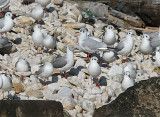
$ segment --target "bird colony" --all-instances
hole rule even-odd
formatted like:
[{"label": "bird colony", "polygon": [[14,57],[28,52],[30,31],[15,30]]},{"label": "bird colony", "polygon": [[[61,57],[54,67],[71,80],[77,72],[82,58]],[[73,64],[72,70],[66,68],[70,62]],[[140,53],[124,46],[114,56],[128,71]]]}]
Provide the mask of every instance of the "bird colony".
[{"label": "bird colony", "polygon": [[[136,34],[136,31],[124,29],[119,31],[111,25],[104,23],[100,20],[96,20],[95,24],[82,23],[82,11],[79,10],[77,4],[61,0],[36,0],[36,2],[28,5],[23,5],[21,0],[10,0],[9,7],[10,12],[6,12],[3,18],[0,19],[0,53],[1,51],[0,58],[0,99],[21,100],[53,100],[60,101],[63,105],[64,110],[74,117],[91,117],[96,109],[115,100],[117,96],[128,88],[133,86],[140,81],[159,76],[160,56],[160,37],[159,32],[153,33]],[[10,48],[10,53],[6,53],[7,48]]]}]

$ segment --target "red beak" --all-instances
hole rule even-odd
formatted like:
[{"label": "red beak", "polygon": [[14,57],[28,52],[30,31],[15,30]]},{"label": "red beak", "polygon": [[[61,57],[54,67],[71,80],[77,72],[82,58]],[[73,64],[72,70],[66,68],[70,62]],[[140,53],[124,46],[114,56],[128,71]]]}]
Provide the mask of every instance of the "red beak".
[{"label": "red beak", "polygon": [[152,39],[152,37],[149,38]]},{"label": "red beak", "polygon": [[134,35],[133,33],[132,35]]},{"label": "red beak", "polygon": [[75,32],[78,33],[80,32]]}]

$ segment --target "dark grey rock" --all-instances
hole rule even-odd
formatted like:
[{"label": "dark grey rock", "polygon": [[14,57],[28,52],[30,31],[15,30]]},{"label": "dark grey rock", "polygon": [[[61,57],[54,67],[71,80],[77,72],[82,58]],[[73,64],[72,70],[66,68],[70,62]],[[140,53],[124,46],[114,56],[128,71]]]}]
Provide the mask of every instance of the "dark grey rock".
[{"label": "dark grey rock", "polygon": [[134,86],[129,88],[123,93],[118,96],[114,101],[107,105],[105,105],[96,110],[93,116],[94,117],[159,117],[160,115],[160,78],[152,78],[146,81],[142,81]]},{"label": "dark grey rock", "polygon": [[61,103],[60,102],[52,101],[37,101],[33,100],[29,101],[11,100],[1,100],[0,103],[0,117],[63,117],[63,108]]}]

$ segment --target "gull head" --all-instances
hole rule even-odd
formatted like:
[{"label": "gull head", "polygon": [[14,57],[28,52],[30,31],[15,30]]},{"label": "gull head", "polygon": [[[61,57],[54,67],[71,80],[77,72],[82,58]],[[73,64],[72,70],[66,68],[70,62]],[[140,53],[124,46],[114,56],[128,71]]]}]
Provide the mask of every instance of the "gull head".
[{"label": "gull head", "polygon": [[132,31],[128,31],[127,34],[127,36],[129,36],[133,37],[134,35]]},{"label": "gull head", "polygon": [[108,25],[105,30],[107,31],[108,30],[114,30],[114,29],[113,25]]},{"label": "gull head", "polygon": [[148,40],[152,38],[147,34],[143,34],[142,37],[142,41],[144,39]]},{"label": "gull head", "polygon": [[130,73],[131,72],[127,71],[125,72],[125,76],[126,76],[130,77]]},{"label": "gull head", "polygon": [[98,60],[98,58],[96,57],[92,57],[91,60],[91,62],[95,61],[96,63]]},{"label": "gull head", "polygon": [[7,12],[5,15],[5,17],[11,17],[12,19],[12,15],[13,16],[11,12]]},{"label": "gull head", "polygon": [[160,46],[159,46],[157,47],[156,48],[156,52],[160,52]]}]

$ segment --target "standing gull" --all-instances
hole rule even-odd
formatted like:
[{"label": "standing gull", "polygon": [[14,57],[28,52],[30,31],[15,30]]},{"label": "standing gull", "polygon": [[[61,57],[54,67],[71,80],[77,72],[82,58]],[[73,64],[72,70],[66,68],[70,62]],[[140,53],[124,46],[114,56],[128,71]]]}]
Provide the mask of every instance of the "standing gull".
[{"label": "standing gull", "polygon": [[[50,77],[53,73],[53,68],[52,63],[48,62],[43,62],[45,63],[41,66],[40,67],[40,68],[35,74],[39,76],[40,77],[49,79],[47,78]],[[45,80],[44,79],[44,81],[45,81]]]},{"label": "standing gull", "polygon": [[0,33],[4,33],[8,32],[12,30],[14,24],[12,18],[12,13],[10,12],[8,12],[6,13],[4,18],[0,19]]},{"label": "standing gull", "polygon": [[104,42],[108,45],[114,45],[116,42],[116,38],[115,34],[113,30],[114,30],[114,27],[112,25],[108,25],[106,29],[105,27],[105,32],[106,30],[104,37]]},{"label": "standing gull", "polygon": [[32,39],[34,43],[34,44],[37,48],[37,54],[38,52],[38,48],[41,47],[42,47],[43,43],[44,35],[41,30],[41,26],[42,25],[39,24],[35,25],[33,34],[32,35]]},{"label": "standing gull", "polygon": [[158,65],[159,68],[160,66],[160,47],[159,45],[156,49],[156,55],[155,56],[156,62]]},{"label": "standing gull", "polygon": [[146,34],[143,34],[142,39],[142,43],[141,41],[140,48],[139,49],[142,54],[147,55],[151,54],[153,51],[153,50],[150,40],[149,42],[150,36]]},{"label": "standing gull", "polygon": [[36,0],[34,1],[42,5],[42,7],[45,7],[45,13],[46,11],[46,7],[49,3],[50,5],[51,0]]},{"label": "standing gull", "polygon": [[69,70],[73,65],[74,63],[74,54],[73,56],[74,46],[72,45],[68,45],[67,47],[67,51],[66,55],[58,58],[52,63],[55,70],[56,69],[58,71],[60,71],[61,77],[62,77],[61,71],[62,72],[64,72],[64,75],[66,79],[65,71]]},{"label": "standing gull", "polygon": [[44,16],[44,12],[42,6],[40,4],[36,4],[38,5],[33,9],[32,10],[30,14],[33,19],[38,20],[38,23]]},{"label": "standing gull", "polygon": [[122,63],[123,61],[123,56],[127,56],[127,62],[128,60],[128,56],[131,52],[133,48],[134,44],[134,41],[132,36],[134,35],[130,30],[127,34],[126,38],[122,41],[119,43],[118,44],[115,48],[115,49],[117,52],[117,54],[122,55]]},{"label": "standing gull", "polygon": [[130,77],[130,73],[131,72],[127,71],[124,76],[124,78],[122,82],[122,89],[125,90],[129,88],[130,87],[134,86],[135,81],[134,80],[134,79]]},{"label": "standing gull", "polygon": [[97,64],[98,58],[96,57],[92,57],[90,62],[88,66],[88,72],[93,78],[97,78],[97,81],[96,86],[99,86],[98,79],[98,77],[101,73],[101,68],[98,63]]},{"label": "standing gull", "polygon": [[43,40],[43,46],[47,48],[47,52],[48,54],[48,49],[52,49],[52,53],[53,52],[53,48],[54,49],[56,45],[56,41],[54,37],[48,34],[47,35]]},{"label": "standing gull", "polygon": [[130,77],[135,79],[136,77],[137,71],[136,70],[130,62],[127,62],[127,64],[125,68],[124,69],[124,73],[129,72],[130,72]]},{"label": "standing gull", "polygon": [[107,45],[105,43],[101,42],[99,42],[90,38],[88,38],[87,33],[88,32],[86,28],[82,28],[79,30],[80,34],[79,41],[78,39],[79,46],[83,51],[88,52],[88,61],[89,59],[89,53],[95,53],[100,51],[97,49],[102,48],[107,48]]},{"label": "standing gull", "polygon": [[7,91],[8,91],[8,94],[9,96],[9,92],[12,88],[12,82],[11,78],[6,75],[5,71],[0,71],[0,89],[2,89],[3,93],[3,99],[4,97],[4,92]]}]

